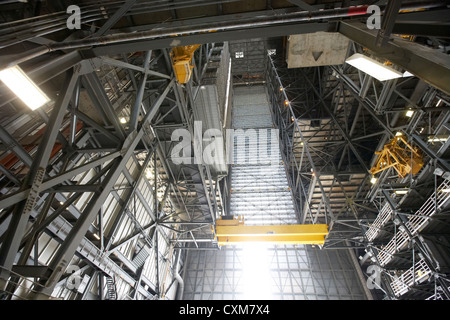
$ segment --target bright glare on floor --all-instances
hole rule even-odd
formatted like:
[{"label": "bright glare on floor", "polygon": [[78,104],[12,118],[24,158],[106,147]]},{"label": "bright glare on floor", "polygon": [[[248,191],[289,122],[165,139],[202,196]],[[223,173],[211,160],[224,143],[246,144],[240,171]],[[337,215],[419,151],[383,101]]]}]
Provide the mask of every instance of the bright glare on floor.
[{"label": "bright glare on floor", "polygon": [[260,300],[267,299],[273,299],[271,288],[271,284],[270,265],[268,244],[262,243],[247,243],[242,245],[243,247],[243,273],[242,277],[244,292],[244,299]]}]

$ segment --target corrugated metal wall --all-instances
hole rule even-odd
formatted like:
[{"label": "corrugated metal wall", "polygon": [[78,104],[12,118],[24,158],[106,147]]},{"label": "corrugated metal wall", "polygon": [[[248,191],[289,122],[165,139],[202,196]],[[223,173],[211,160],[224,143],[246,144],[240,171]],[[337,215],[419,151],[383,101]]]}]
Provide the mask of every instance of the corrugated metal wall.
[{"label": "corrugated metal wall", "polygon": [[[252,248],[226,247],[219,251],[196,251],[190,253],[185,279],[185,286],[184,299],[195,300],[214,300],[227,299],[231,300],[252,299],[301,300],[364,300],[365,296],[353,265],[347,252],[343,250],[321,250],[304,245],[300,246],[288,245],[290,246],[274,246],[267,248]],[[261,251],[265,251],[265,255],[260,255]],[[258,258],[255,254],[260,254]]]}]

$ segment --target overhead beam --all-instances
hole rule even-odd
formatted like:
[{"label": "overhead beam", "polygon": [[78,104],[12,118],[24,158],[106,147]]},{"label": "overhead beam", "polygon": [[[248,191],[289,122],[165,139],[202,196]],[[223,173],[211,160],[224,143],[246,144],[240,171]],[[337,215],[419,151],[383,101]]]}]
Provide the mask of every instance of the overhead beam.
[{"label": "overhead beam", "polygon": [[308,4],[301,0],[288,0],[290,3],[294,4],[300,8],[307,11],[314,11],[315,9],[314,7]]},{"label": "overhead beam", "polygon": [[328,235],[328,226],[324,224],[286,225],[245,225],[243,220],[234,219],[232,220],[218,220],[215,228],[217,239],[219,246],[226,245],[234,245],[239,243],[252,242],[258,242],[280,244],[315,244],[320,245],[324,244],[326,236]]},{"label": "overhead beam", "polygon": [[418,43],[407,41],[396,37],[388,41],[381,47],[377,46],[377,30],[369,30],[365,24],[358,22],[347,22],[341,21],[338,27],[338,31],[353,41],[372,51],[377,56],[386,59],[410,72],[426,82],[449,95],[450,93],[450,57],[446,54],[442,53],[435,49],[429,48]]},{"label": "overhead beam", "polygon": [[101,29],[97,30],[93,36],[101,36],[103,35],[111,28],[129,11],[136,2],[136,0],[127,0],[100,28]]}]

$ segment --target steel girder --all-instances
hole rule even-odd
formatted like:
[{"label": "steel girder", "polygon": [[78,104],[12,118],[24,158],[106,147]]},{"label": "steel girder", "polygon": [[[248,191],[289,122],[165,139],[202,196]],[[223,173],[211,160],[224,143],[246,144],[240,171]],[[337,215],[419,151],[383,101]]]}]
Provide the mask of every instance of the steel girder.
[{"label": "steel girder", "polygon": [[[74,115],[67,117],[66,109],[76,85],[78,76],[71,78],[70,87],[61,103],[61,112],[53,114],[53,124],[50,131],[52,135],[44,141],[51,141],[40,146],[46,150],[41,158],[44,159],[52,148],[59,130],[63,114],[68,119],[76,117],[76,121],[81,121],[89,130],[76,132],[77,136],[70,139],[73,143],[67,153],[58,159],[55,164],[59,161],[66,162],[70,159],[76,160],[63,171],[44,172],[38,191],[50,206],[54,207],[54,200],[48,195],[56,195],[61,199],[60,195],[69,192],[74,195],[59,209],[55,210],[47,219],[39,220],[34,227],[34,236],[27,235],[26,240],[21,241],[23,232],[14,233],[13,247],[3,240],[2,250],[10,252],[2,257],[14,257],[18,247],[21,243],[32,247],[37,235],[52,232],[66,209],[81,197],[85,198],[91,192],[91,199],[88,206],[80,212],[75,223],[71,226],[60,240],[61,244],[52,260],[48,262],[47,271],[33,290],[50,295],[65,271],[65,268],[75,254],[81,256],[93,267],[107,274],[117,274],[134,287],[135,281],[129,272],[119,268],[114,259],[128,259],[117,250],[143,236],[147,236],[153,251],[159,249],[155,238],[159,233],[148,234],[149,231],[155,230],[156,222],[164,217],[155,213],[154,205],[147,206],[145,197],[141,194],[142,178],[147,172],[152,150],[161,148],[157,145],[149,145],[152,134],[149,125],[160,112],[160,107],[175,87],[170,75],[160,73],[135,67],[136,71],[143,71],[153,77],[161,77],[167,83],[149,105],[149,96],[145,97],[145,103],[139,103],[139,114],[144,114],[136,129],[127,134],[119,120],[120,110],[110,103],[111,99],[104,90],[92,66],[102,67],[103,62],[97,59],[83,62],[77,70],[85,80],[83,86],[93,102],[98,101],[98,110],[102,110],[103,117],[95,119],[94,113],[89,115],[72,105],[67,110]],[[91,223],[97,220],[98,213],[107,198],[112,196],[119,201],[121,213],[116,214],[112,228],[104,235],[102,224],[98,225],[101,238],[100,247],[90,249],[98,251],[100,262],[85,254],[85,249],[90,241],[85,238],[92,230]],[[139,230],[136,234],[130,234],[127,239],[114,243],[113,239],[117,238],[116,230],[120,225],[125,215],[124,211],[130,204],[133,198],[139,198],[153,223],[139,226],[139,221],[134,218],[134,223]],[[4,209],[28,200],[31,192],[35,192],[33,188],[22,187],[22,189],[4,196],[0,203]],[[19,148],[22,143],[15,141],[7,131],[3,130],[2,140],[17,146],[16,151],[22,161],[30,167],[44,166],[44,162],[35,162],[26,156],[27,152]],[[160,290],[148,277],[141,274],[138,281],[137,292],[144,296],[158,294]],[[93,170],[100,169],[105,162],[110,164],[100,170],[97,176],[99,189],[89,189],[93,180],[73,185],[74,177],[82,177]],[[143,152],[149,152],[136,179],[128,173],[130,160],[139,165],[136,156]],[[120,193],[114,189],[118,176],[126,176],[131,188],[127,195]],[[166,154],[158,152],[159,159],[157,166],[165,166],[168,174]],[[108,138],[107,144],[116,148],[103,147],[99,134]],[[7,265],[1,264],[6,280],[9,274]],[[35,208],[44,218],[48,206],[41,209]],[[8,213],[4,210],[1,220],[8,219]],[[112,253],[117,257],[112,260],[107,256]],[[184,198],[178,196],[178,200],[182,206]],[[101,250],[113,249],[107,255]],[[155,258],[159,261],[162,253],[158,253]],[[150,292],[143,289],[144,284],[149,287]],[[156,190],[144,179],[149,188]],[[99,121],[106,121],[106,125],[100,125]],[[163,204],[159,205],[158,211],[163,209]],[[171,192],[180,193],[172,187]],[[86,161],[77,164],[82,158]],[[85,148],[87,142],[92,145]],[[95,158],[95,154],[104,155]],[[153,171],[159,169],[153,165]],[[114,267],[106,267],[105,263]],[[14,264],[14,270],[19,270]]]},{"label": "steel girder", "polygon": [[[409,219],[413,219],[414,214],[405,214],[404,209],[419,207],[426,198],[416,199],[419,194],[429,194],[430,190],[436,190],[437,177],[429,172],[435,170],[444,171],[448,170],[446,159],[441,156],[447,151],[447,144],[443,142],[436,144],[429,139],[446,131],[449,115],[446,109],[434,110],[435,115],[429,114],[441,97],[446,97],[444,93],[416,78],[408,78],[393,82],[380,83],[361,73],[357,76],[352,75],[349,68],[345,66],[333,66],[330,72],[338,78],[347,90],[349,96],[353,98],[364,112],[383,129],[377,149],[379,149],[400,130],[409,142],[422,149],[427,156],[426,168],[421,170],[416,176],[410,175],[404,179],[392,178],[388,174],[379,176],[378,180],[365,197],[367,200],[362,208],[356,203],[351,204],[351,209],[355,211],[355,216],[362,217],[361,213],[371,208],[377,208],[378,215],[376,220],[363,218],[357,221],[363,232],[362,238],[366,251],[360,265],[379,264],[383,271],[381,275],[382,283],[382,289],[388,298],[397,299],[402,297],[398,295],[398,280],[393,280],[393,275],[411,266],[419,269],[418,260],[422,261],[435,273],[434,286],[442,288],[444,294],[448,294],[441,274],[437,276],[435,258],[437,253],[436,248],[429,245],[429,241],[418,235],[410,235],[410,244],[407,249],[399,249],[391,263],[387,265],[380,264],[378,257],[386,246],[390,236],[397,237],[396,232],[400,229],[408,230],[409,225]],[[391,206],[393,211],[392,220],[385,221],[379,228],[375,240],[366,238],[368,229],[385,215],[382,211],[384,200]],[[408,190],[408,195],[402,196],[392,192],[399,188],[404,188]],[[432,233],[436,226],[431,223],[427,230]],[[409,110],[414,110],[413,115],[409,118],[405,113]],[[423,294],[433,291],[423,287]],[[393,197],[398,200],[399,204],[393,204]],[[440,268],[445,269],[445,263],[441,262]],[[434,187],[428,185],[435,179]],[[414,290],[411,290],[410,298],[414,296]],[[414,284],[420,290],[420,283]],[[353,49],[357,52],[357,46],[353,45]],[[371,165],[376,160],[372,158]],[[427,129],[427,134],[422,133]]]},{"label": "steel girder", "polygon": [[376,56],[384,58],[405,69],[445,93],[450,95],[450,58],[445,54],[435,49],[432,49],[419,44],[395,37],[388,41],[382,46],[376,45],[377,34],[377,30],[369,30],[363,23],[349,22],[340,22],[338,31],[350,39],[358,43],[373,52]]}]

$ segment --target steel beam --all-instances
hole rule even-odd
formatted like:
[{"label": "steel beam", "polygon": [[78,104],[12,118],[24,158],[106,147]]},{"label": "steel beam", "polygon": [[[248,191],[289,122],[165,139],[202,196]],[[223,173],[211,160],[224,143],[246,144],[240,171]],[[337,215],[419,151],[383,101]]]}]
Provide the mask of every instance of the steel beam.
[{"label": "steel beam", "polygon": [[332,119],[344,138],[348,144],[349,148],[351,149],[361,165],[368,173],[369,169],[369,168],[359,154],[358,150],[356,149],[347,133],[342,127],[337,120],[335,116],[328,107],[324,101],[321,95],[308,78],[303,72],[302,75],[303,75],[305,80],[310,84],[310,86],[318,98],[319,98],[322,105],[325,110],[329,115]]},{"label": "steel beam", "polygon": [[281,244],[324,244],[326,236],[328,235],[328,226],[324,224],[289,225],[245,225],[238,220],[218,220],[215,228],[217,239],[219,246],[226,245],[233,245],[246,242],[257,242]]},{"label": "steel beam", "polygon": [[132,107],[129,123],[129,131],[134,131],[137,127],[139,114],[141,109],[141,106],[146,88],[146,84],[148,73],[147,71],[149,67],[152,52],[151,50],[146,52],[144,59],[143,72],[140,85],[136,94],[136,98],[135,99],[133,109]]},{"label": "steel beam", "polygon": [[126,135],[123,127],[120,123],[119,119],[108,97],[98,76],[92,71],[83,77],[87,80],[89,86],[93,89],[95,96],[94,98],[99,102],[99,106],[107,117],[109,121],[113,126],[116,131],[116,135],[123,141],[125,139]]},{"label": "steel beam", "polygon": [[[87,171],[103,163],[114,159],[120,156],[120,152],[117,151],[105,156],[104,156],[80,166],[66,171],[65,172],[51,177],[41,182],[41,186],[39,192],[44,192],[49,189],[79,174]],[[0,208],[6,208],[19,202],[26,199],[29,195],[31,191],[31,188],[26,188],[28,189],[20,190],[4,197],[0,201]]]},{"label": "steel beam", "polygon": [[[105,245],[105,250],[110,253],[115,250],[109,250],[113,243],[113,236],[117,230],[124,217],[124,213],[128,207],[130,203],[133,198],[134,194],[138,187],[140,183],[145,174],[145,171],[152,157],[154,151],[152,148],[152,151],[148,153],[144,161],[137,178],[132,188],[126,196],[123,201],[122,206],[120,210],[114,218],[112,225],[109,232],[106,236],[107,241]],[[138,235],[142,233],[139,231]],[[149,214],[152,212],[150,210]]]},{"label": "steel beam", "polygon": [[[142,122],[139,130],[131,132],[126,138],[122,146],[121,157],[114,160],[113,166],[108,172],[103,182],[102,191],[95,196],[89,203],[52,259],[48,266],[51,273],[48,280],[44,283],[46,287],[39,292],[45,295],[50,295],[58,280],[62,275],[67,265],[77,249],[81,241],[84,237],[90,225],[95,218],[107,197],[108,197],[117,179],[124,169],[128,161],[133,154],[137,145],[141,140],[145,133],[145,128],[153,118],[161,105],[156,103],[151,110],[146,116]],[[173,79],[167,88],[172,89]],[[169,89],[165,91],[166,96]]]},{"label": "steel beam", "polygon": [[408,41],[398,38],[394,38],[389,41],[382,47],[378,47],[376,44],[377,31],[368,29],[365,24],[358,22],[342,22],[339,23],[338,31],[350,39],[372,51],[377,56],[386,59],[410,72],[423,80],[429,84],[450,95],[450,57],[446,54],[425,46],[418,43]]},{"label": "steel beam", "polygon": [[312,11],[317,10],[314,7],[301,0],[287,0],[291,3],[294,4],[303,10],[308,11]]},{"label": "steel beam", "polygon": [[127,0],[100,28],[95,32],[93,36],[96,37],[104,35],[107,31],[111,28],[129,11],[133,6],[136,2],[136,0]]},{"label": "steel beam", "polygon": [[428,145],[421,139],[419,135],[418,135],[414,133],[410,135],[413,139],[413,140],[420,148],[422,150],[431,158],[438,161],[438,162],[446,171],[450,171],[450,164],[447,160],[443,158],[438,156],[434,151],[430,149]]},{"label": "steel beam", "polygon": [[8,149],[15,153],[16,155],[26,166],[31,167],[33,162],[33,159],[25,149],[1,126],[0,127],[0,139]]},{"label": "steel beam", "polygon": [[30,215],[36,202],[39,192],[41,189],[46,167],[50,160],[50,156],[64,116],[78,80],[79,72],[79,67],[75,70],[67,73],[66,79],[62,91],[64,94],[60,95],[54,106],[50,119],[34,160],[22,189],[30,189],[27,199],[17,204],[14,211],[7,231],[7,235],[0,250],[0,266],[4,267],[1,277],[8,277],[6,270],[11,270],[15,258]]}]

